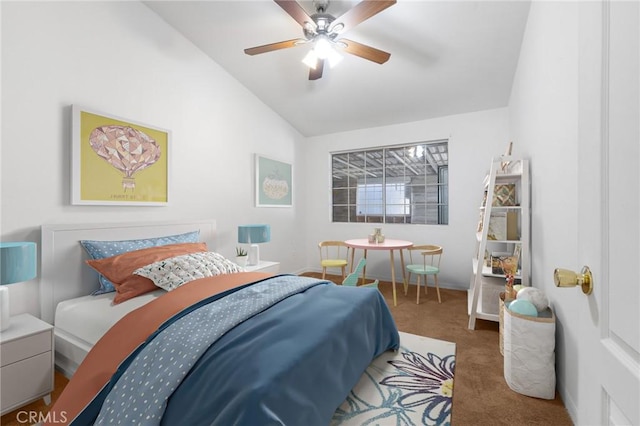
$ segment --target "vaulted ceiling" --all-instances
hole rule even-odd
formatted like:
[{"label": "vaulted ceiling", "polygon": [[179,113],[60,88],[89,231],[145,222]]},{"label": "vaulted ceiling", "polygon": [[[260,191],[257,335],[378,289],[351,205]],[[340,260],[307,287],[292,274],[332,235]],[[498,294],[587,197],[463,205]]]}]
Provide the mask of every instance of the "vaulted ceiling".
[{"label": "vaulted ceiling", "polygon": [[[246,48],[303,37],[300,25],[272,0],[236,1],[146,1],[146,5],[192,42],[304,135],[311,136],[400,123],[502,107],[507,105],[530,4],[528,0],[480,1],[434,1],[400,0],[394,5],[356,26],[344,35],[350,39],[390,53],[389,61],[381,65],[349,54],[333,69],[325,69],[322,79],[312,81],[308,79],[309,69],[301,61],[310,48],[309,44],[252,56],[243,53]],[[354,1],[330,1],[327,12],[338,17],[360,2]],[[300,1],[309,15],[316,11],[311,1]]]}]

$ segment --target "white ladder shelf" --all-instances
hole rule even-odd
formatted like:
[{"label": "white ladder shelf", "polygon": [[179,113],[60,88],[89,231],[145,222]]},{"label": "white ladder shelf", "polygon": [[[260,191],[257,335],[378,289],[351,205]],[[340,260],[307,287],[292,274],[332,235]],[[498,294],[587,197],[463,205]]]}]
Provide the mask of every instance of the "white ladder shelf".
[{"label": "white ladder shelf", "polygon": [[[485,179],[484,186],[485,193],[480,210],[480,219],[479,228],[475,240],[475,252],[472,262],[472,273],[468,298],[469,329],[475,329],[476,319],[499,321],[499,315],[495,312],[489,312],[480,300],[483,287],[483,279],[490,277],[502,278],[505,283],[506,275],[494,272],[490,266],[486,266],[486,256],[490,256],[493,251],[519,251],[519,267],[515,277],[524,286],[530,286],[531,263],[530,248],[530,191],[529,162],[525,159],[517,159],[510,156],[499,156],[492,159],[490,171]],[[492,215],[499,216],[500,214],[514,218],[517,222],[517,239],[512,236],[495,239],[494,235],[489,233]],[[515,185],[515,205],[494,205],[494,196],[496,185]]]}]

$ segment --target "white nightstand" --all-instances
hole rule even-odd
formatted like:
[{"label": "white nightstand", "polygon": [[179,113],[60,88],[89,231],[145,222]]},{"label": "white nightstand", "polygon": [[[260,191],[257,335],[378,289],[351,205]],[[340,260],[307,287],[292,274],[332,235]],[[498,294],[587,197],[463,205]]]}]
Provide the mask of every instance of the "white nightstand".
[{"label": "white nightstand", "polygon": [[276,274],[279,273],[280,266],[280,262],[264,261],[259,261],[258,265],[248,265],[244,267],[245,271],[250,272],[263,272]]},{"label": "white nightstand", "polygon": [[40,398],[44,398],[47,405],[51,403],[50,394],[54,388],[54,349],[53,326],[29,314],[21,314],[11,317],[9,328],[0,333],[0,387],[2,391],[0,395],[0,414],[4,414]]}]

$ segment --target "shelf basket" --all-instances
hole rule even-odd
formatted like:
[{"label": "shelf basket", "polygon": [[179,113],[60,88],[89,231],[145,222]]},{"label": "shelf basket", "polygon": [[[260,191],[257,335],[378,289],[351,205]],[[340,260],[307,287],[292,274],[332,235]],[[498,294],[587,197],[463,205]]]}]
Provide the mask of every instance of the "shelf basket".
[{"label": "shelf basket", "polygon": [[[501,355],[504,356],[504,317],[505,301],[506,293],[502,291],[499,295],[499,350]],[[509,302],[514,299],[508,299]]]}]

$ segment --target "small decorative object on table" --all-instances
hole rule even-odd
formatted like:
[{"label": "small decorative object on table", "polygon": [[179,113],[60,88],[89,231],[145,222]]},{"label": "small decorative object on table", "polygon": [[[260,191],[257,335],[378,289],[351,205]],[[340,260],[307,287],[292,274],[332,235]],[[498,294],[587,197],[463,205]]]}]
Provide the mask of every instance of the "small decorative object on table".
[{"label": "small decorative object on table", "polygon": [[384,235],[382,233],[381,228],[374,228],[374,242],[377,243],[383,243],[385,239]]}]

